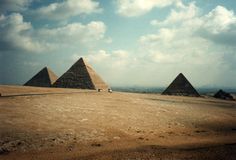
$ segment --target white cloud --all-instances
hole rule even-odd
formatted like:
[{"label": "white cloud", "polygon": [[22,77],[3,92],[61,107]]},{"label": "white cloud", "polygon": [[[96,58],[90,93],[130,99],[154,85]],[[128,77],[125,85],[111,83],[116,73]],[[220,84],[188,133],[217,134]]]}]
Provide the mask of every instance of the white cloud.
[{"label": "white cloud", "polygon": [[217,43],[226,45],[230,45],[234,46],[236,42],[236,16],[232,10],[228,10],[222,6],[218,6],[206,15],[200,18],[201,25],[197,28],[197,34],[198,34],[204,38],[205,38]]},{"label": "white cloud", "polygon": [[218,34],[225,31],[229,31],[231,28],[236,26],[236,17],[233,11],[228,10],[222,6],[218,6],[210,12],[201,19],[205,22],[203,22],[203,27],[208,31],[214,34]]},{"label": "white cloud", "polygon": [[106,37],[104,36],[106,31],[106,27],[104,23],[100,21],[93,21],[87,24],[77,23],[68,24],[61,27],[49,28],[51,29],[45,28],[36,29],[28,22],[24,22],[23,16],[18,13],[14,13],[8,16],[0,16],[0,35],[1,33],[0,41],[1,45],[0,50],[5,51],[9,50],[22,51],[32,53],[40,53],[45,51],[49,52],[53,50],[60,50],[62,47],[67,49],[73,48],[78,49],[81,45],[85,47],[91,44],[95,44],[99,41],[105,41]]},{"label": "white cloud", "polygon": [[103,10],[99,7],[99,2],[92,0],[64,0],[64,1],[56,3],[53,3],[47,6],[41,7],[32,13],[39,17],[44,19],[57,20],[64,20],[73,16],[82,15],[87,15],[93,13],[99,13]]},{"label": "white cloud", "polygon": [[185,6],[185,5],[181,3],[181,6],[180,4],[177,10],[179,11],[176,11],[176,9],[172,9],[170,15],[163,21],[153,20],[151,21],[151,25],[167,25],[176,23],[180,22],[181,24],[183,21],[190,20],[197,16],[199,11],[198,10],[198,9],[195,4],[195,2],[193,2],[188,5],[190,6]]},{"label": "white cloud", "polygon": [[[199,36],[201,37],[221,44],[234,45],[236,41],[236,16],[232,10],[229,10],[222,6],[218,6],[214,9],[205,15],[200,15],[198,7],[193,3],[191,3],[187,6],[183,5],[179,8],[175,10],[172,10],[169,16],[163,21],[154,20],[150,21],[151,25],[159,27],[168,26],[172,26],[172,28],[179,28],[177,29],[183,28],[181,29],[189,30],[184,34],[191,34],[195,36]],[[152,36],[157,38],[157,35]],[[162,38],[166,36],[161,36]],[[160,35],[159,33],[158,36]]]},{"label": "white cloud", "polygon": [[[160,44],[160,42],[165,42],[165,44],[167,44],[171,41],[172,41],[176,33],[176,30],[174,29],[165,28],[161,28],[158,33],[159,34],[151,34],[143,36],[140,37],[140,41],[141,43],[151,45],[149,46],[157,45],[157,43]],[[163,43],[162,45],[164,45]]]},{"label": "white cloud", "polygon": [[117,9],[118,7],[117,13],[123,16],[129,17],[133,17],[142,15],[150,11],[154,8],[161,8],[174,4],[174,3],[179,4],[179,0],[118,0],[116,1]]},{"label": "white cloud", "polygon": [[81,43],[85,44],[91,42],[97,41],[103,39],[106,31],[106,26],[103,22],[99,21],[93,21],[85,25],[80,23],[76,23],[68,24],[64,26],[50,29],[41,29],[38,31],[38,35],[41,37],[42,37],[48,41],[50,41],[53,43],[63,42],[67,44],[71,45],[71,43]]},{"label": "white cloud", "polygon": [[88,60],[89,61],[95,63],[99,63],[99,62],[108,60],[110,57],[110,55],[104,50],[99,50],[98,52],[94,54],[90,54],[86,56]]},{"label": "white cloud", "polygon": [[112,52],[112,56],[113,55],[118,58],[128,58],[129,54],[127,51],[123,50],[116,50]]},{"label": "white cloud", "polygon": [[25,22],[23,20],[22,14],[14,13],[8,16],[2,16],[0,20],[0,35],[1,33],[0,41],[1,45],[0,49],[4,51],[5,50],[20,50],[32,52],[37,50],[37,51],[41,50],[43,46],[41,46],[38,42],[34,42],[30,34],[30,33],[32,30],[32,28],[31,23]]},{"label": "white cloud", "polygon": [[[107,51],[103,50],[99,50],[97,51],[92,51],[87,54],[76,54],[72,55],[72,59],[75,60],[79,59],[81,57],[86,57],[87,60],[92,63],[98,63],[106,61],[114,62],[115,61],[121,61],[126,59],[129,58],[130,53],[128,51],[122,50],[117,50],[111,51],[109,54]],[[111,66],[115,64],[116,63],[111,63]]]},{"label": "white cloud", "polygon": [[[220,85],[224,85],[225,77],[229,76],[229,73],[232,74],[236,67],[232,67],[234,62],[229,60],[229,58],[235,60],[235,48],[234,44],[236,43],[236,23],[235,21],[236,17],[233,11],[231,11],[222,6],[218,6],[207,14],[201,15],[194,3],[190,3],[189,5],[181,5],[181,7],[171,11],[169,15],[164,21],[155,20],[150,23],[157,28],[157,32],[141,36],[139,40],[140,44],[141,52],[146,53],[142,55],[151,63],[159,64],[159,69],[163,70],[167,73],[178,74],[178,72],[183,72],[198,78],[198,81],[194,80],[192,82],[198,86],[205,85],[210,85],[217,82]],[[161,74],[160,71],[155,71],[164,78],[165,74]],[[226,85],[232,86],[235,79]],[[164,80],[162,83],[165,84]],[[204,75],[204,78],[201,76]]]},{"label": "white cloud", "polygon": [[0,12],[13,11],[20,11],[24,10],[28,7],[32,0],[1,0],[0,3],[1,3],[0,8]]}]

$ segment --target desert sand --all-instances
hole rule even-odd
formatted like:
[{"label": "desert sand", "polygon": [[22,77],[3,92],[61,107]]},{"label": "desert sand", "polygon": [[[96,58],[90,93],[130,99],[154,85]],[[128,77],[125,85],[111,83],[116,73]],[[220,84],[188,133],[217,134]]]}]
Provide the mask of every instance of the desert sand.
[{"label": "desert sand", "polygon": [[171,160],[188,159],[215,160],[219,159],[232,160],[236,159],[236,101],[227,101],[206,97],[195,98],[191,97],[165,96],[158,94],[145,94],[114,92],[113,93],[74,89],[47,88],[14,86],[2,86],[0,88],[1,97],[0,98],[0,160],[19,159],[41,159],[45,160],[54,159],[60,160],[95,159],[112,159],[139,160],[148,159]]}]

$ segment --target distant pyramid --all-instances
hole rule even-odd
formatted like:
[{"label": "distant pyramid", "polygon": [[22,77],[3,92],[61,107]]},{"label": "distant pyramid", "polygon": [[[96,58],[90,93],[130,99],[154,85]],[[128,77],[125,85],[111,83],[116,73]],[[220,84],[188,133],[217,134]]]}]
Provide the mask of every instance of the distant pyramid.
[{"label": "distant pyramid", "polygon": [[196,97],[200,96],[199,94],[191,84],[181,72],[175,79],[167,88],[162,94],[165,95],[172,95],[189,96],[196,96]]},{"label": "distant pyramid", "polygon": [[23,85],[26,86],[31,86],[46,87],[50,87],[57,79],[58,78],[49,68],[45,67],[40,71],[28,81]]},{"label": "distant pyramid", "polygon": [[214,97],[219,99],[230,100],[234,100],[234,98],[231,94],[224,91],[220,89],[217,93],[215,93]]},{"label": "distant pyramid", "polygon": [[67,88],[71,88],[90,89],[100,89],[107,90],[109,87],[101,78],[92,68],[90,65],[85,62],[83,58],[80,58],[76,63],[72,65],[72,67],[59,78],[53,85],[53,87]]}]

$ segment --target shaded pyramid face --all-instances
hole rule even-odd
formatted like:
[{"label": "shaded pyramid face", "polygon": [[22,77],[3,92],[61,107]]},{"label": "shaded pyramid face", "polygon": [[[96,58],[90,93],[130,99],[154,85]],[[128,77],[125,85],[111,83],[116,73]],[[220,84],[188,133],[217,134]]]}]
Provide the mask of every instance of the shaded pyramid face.
[{"label": "shaded pyramid face", "polygon": [[188,96],[198,96],[196,97],[200,96],[199,94],[191,84],[181,72],[175,79],[167,88],[162,94],[165,95],[171,95]]},{"label": "shaded pyramid face", "polygon": [[23,85],[25,86],[30,86],[45,87],[50,87],[57,79],[58,77],[48,68],[46,67],[44,68],[40,71],[28,81]]},{"label": "shaded pyramid face", "polygon": [[86,63],[83,59],[84,58],[80,58],[75,64],[56,81],[53,85],[53,87],[68,88],[90,89],[101,89],[105,90],[109,88],[108,86],[101,78],[92,68],[91,66]]}]

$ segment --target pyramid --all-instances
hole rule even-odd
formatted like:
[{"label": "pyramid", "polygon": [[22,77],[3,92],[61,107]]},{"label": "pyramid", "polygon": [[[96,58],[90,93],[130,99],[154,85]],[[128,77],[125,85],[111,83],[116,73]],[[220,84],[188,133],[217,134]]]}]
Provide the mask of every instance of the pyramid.
[{"label": "pyramid", "polygon": [[23,85],[26,86],[31,86],[46,87],[50,87],[57,79],[58,78],[49,68],[45,67],[40,71],[28,81]]},{"label": "pyramid", "polygon": [[196,96],[196,97],[200,96],[199,94],[191,84],[181,72],[175,79],[167,88],[162,94],[165,95],[171,95],[188,96]]},{"label": "pyramid", "polygon": [[217,93],[214,94],[216,95],[212,96],[219,99],[230,100],[234,100],[234,98],[231,94],[224,91],[220,89]]},{"label": "pyramid", "polygon": [[107,90],[109,87],[101,78],[92,68],[89,64],[86,63],[83,58],[80,58],[76,63],[72,65],[70,69],[61,76],[53,85],[53,87],[66,88],[70,88],[89,89],[98,89]]}]

